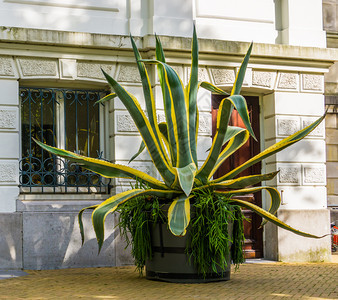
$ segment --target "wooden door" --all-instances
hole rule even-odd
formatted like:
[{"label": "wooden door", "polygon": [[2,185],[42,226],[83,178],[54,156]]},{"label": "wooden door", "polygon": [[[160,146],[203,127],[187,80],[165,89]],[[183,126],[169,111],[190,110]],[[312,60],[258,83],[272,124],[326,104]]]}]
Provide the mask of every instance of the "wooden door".
[{"label": "wooden door", "polygon": [[[258,258],[263,257],[263,242],[262,231],[259,227],[261,223],[261,217],[253,213],[249,210],[242,210],[247,219],[244,224],[245,242],[245,254],[246,258]],[[215,174],[213,178],[217,178],[225,174],[243,163],[260,152],[260,147],[259,142],[257,142],[251,137],[245,144],[225,161]],[[259,121],[259,97],[246,97],[251,122],[253,129],[258,141],[260,140]],[[220,95],[212,95],[212,134],[214,137],[216,126],[217,114],[220,101],[225,97]],[[243,196],[236,196],[239,198],[253,203],[261,207],[262,206],[261,193],[256,193]],[[261,173],[261,164],[259,163],[240,173],[238,176],[245,176],[257,174]],[[243,123],[236,110],[233,110],[229,125],[245,128]]]}]

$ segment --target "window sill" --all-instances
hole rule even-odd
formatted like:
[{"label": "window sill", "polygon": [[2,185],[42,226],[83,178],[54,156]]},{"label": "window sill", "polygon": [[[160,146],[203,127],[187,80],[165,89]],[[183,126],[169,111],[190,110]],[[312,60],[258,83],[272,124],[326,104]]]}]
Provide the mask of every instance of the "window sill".
[{"label": "window sill", "polygon": [[79,194],[83,195],[86,194],[90,195],[95,194],[107,194],[106,189],[107,191],[107,187],[75,187],[66,187],[68,188],[62,187],[20,187],[20,194],[73,194]]},{"label": "window sill", "polygon": [[82,208],[94,205],[100,204],[110,196],[106,194],[20,194],[17,203],[17,212],[51,212],[55,213],[60,212],[74,213],[78,213]]}]

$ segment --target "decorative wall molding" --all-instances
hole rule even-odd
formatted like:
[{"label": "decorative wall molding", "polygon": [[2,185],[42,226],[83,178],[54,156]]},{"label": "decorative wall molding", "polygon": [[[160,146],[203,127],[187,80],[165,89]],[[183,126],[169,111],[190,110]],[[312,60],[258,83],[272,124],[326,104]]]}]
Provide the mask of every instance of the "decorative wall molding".
[{"label": "decorative wall molding", "polygon": [[[210,114],[200,114],[199,117],[199,126],[198,133],[204,135],[211,135],[212,124],[210,123],[212,122]],[[166,121],[164,113],[157,114],[157,119],[158,123],[165,122],[167,122]]]},{"label": "decorative wall molding", "polygon": [[301,171],[300,167],[282,166],[284,167],[279,167],[279,183],[283,183],[298,184],[300,183],[300,175]]},{"label": "decorative wall molding", "polygon": [[57,61],[55,60],[47,59],[41,60],[43,59],[31,58],[19,58],[18,60],[22,73],[23,77],[28,76],[26,77],[35,76],[49,76],[56,77],[58,73]]},{"label": "decorative wall molding", "polygon": [[133,64],[123,64],[125,65],[120,65],[120,67],[119,72],[117,77],[119,82],[134,82],[138,83],[142,81],[141,80],[137,66]]},{"label": "decorative wall molding", "polygon": [[229,84],[233,84],[235,80],[235,71],[234,69],[216,68],[212,68],[211,71],[214,81],[216,85]]},{"label": "decorative wall molding", "polygon": [[16,129],[17,119],[17,113],[15,110],[1,109],[0,110],[0,129]]},{"label": "decorative wall molding", "polygon": [[297,119],[277,119],[277,134],[281,136],[288,136],[293,134],[299,130],[300,130],[300,121]]},{"label": "decorative wall molding", "polygon": [[[210,79],[207,68],[203,67],[199,67],[201,68],[198,68],[198,80],[201,81],[210,81]],[[190,72],[191,68],[189,67],[187,67],[187,80],[189,80],[190,76]]]},{"label": "decorative wall molding", "polygon": [[14,77],[15,74],[14,73],[12,61],[12,59],[7,57],[0,57],[0,76],[5,76]]},{"label": "decorative wall molding", "polygon": [[79,77],[83,77],[88,78],[105,80],[105,78],[101,70],[101,67],[106,73],[111,74],[113,67],[113,65],[109,64],[100,64],[88,62],[78,62],[77,65],[77,76]]},{"label": "decorative wall molding", "polygon": [[306,74],[302,74],[302,86],[303,90],[309,90],[318,91],[322,91],[323,89],[323,77],[322,75]]},{"label": "decorative wall molding", "polygon": [[[252,84],[252,68],[248,67],[246,69],[245,75],[243,81],[243,86],[251,86]],[[240,67],[237,67],[236,70],[236,74],[238,74]]]},{"label": "decorative wall molding", "polygon": [[[116,131],[119,132],[138,132],[137,128],[131,116],[127,113],[123,114],[119,113],[120,114],[116,114]],[[204,114],[200,114],[199,119],[199,134],[207,135],[211,135],[211,115]],[[158,123],[165,122],[166,122],[164,113],[162,114],[157,114],[157,119]]]},{"label": "decorative wall molding", "polygon": [[132,118],[129,114],[117,114],[116,117],[116,126],[117,132],[138,132],[138,130]]},{"label": "decorative wall molding", "polygon": [[323,167],[312,166],[308,166],[303,168],[304,172],[303,176],[304,180],[304,184],[324,184],[326,175],[325,168]]},{"label": "decorative wall molding", "polygon": [[[324,125],[325,124],[321,123],[308,135],[310,136],[314,136],[323,137],[324,133]],[[302,127],[304,128],[308,126],[313,123],[316,119],[317,118],[302,118]]]},{"label": "decorative wall molding", "polygon": [[61,74],[61,78],[71,78],[75,79],[77,75],[77,63],[75,59],[59,59]]},{"label": "decorative wall molding", "polygon": [[157,119],[158,123],[166,122],[166,120],[164,112],[163,113],[157,114]]},{"label": "decorative wall molding", "polygon": [[15,182],[18,180],[17,177],[17,165],[13,163],[0,163],[0,182]]},{"label": "decorative wall molding", "polygon": [[270,88],[274,87],[273,86],[273,80],[275,73],[273,72],[257,71],[253,71],[252,74],[252,85],[256,86],[260,86]]},{"label": "decorative wall molding", "polygon": [[279,76],[277,88],[282,89],[286,89],[297,90],[298,88],[298,74],[296,73],[280,73]]},{"label": "decorative wall molding", "polygon": [[198,80],[201,81],[210,81],[210,78],[208,73],[207,68],[198,68]]},{"label": "decorative wall molding", "polygon": [[[156,170],[153,164],[149,162],[140,162],[134,161],[131,163],[127,165],[137,170],[145,173],[155,178],[157,177],[156,174]],[[122,184],[129,184],[129,183],[134,181],[134,180],[126,178],[119,178],[116,180]]]},{"label": "decorative wall molding", "polygon": [[[178,75],[181,79],[184,84],[187,84],[187,80],[185,75],[184,72],[185,69],[183,65],[180,65],[170,64],[171,68],[175,70],[176,71]],[[158,74],[156,69],[154,70],[156,78],[156,83],[159,83],[159,79]],[[148,75],[150,72],[150,68],[148,68],[152,65],[147,65],[146,67],[148,71]],[[186,72],[189,73],[187,76],[190,74],[190,68],[186,68]]]},{"label": "decorative wall molding", "polygon": [[211,135],[212,133],[212,124],[211,115],[206,115],[200,114],[199,119],[199,126],[198,133],[200,134],[207,135]]}]

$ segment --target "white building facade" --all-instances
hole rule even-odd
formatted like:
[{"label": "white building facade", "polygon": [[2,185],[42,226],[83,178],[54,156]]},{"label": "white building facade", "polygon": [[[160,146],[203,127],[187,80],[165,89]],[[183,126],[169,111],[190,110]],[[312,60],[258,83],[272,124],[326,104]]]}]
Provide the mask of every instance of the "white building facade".
[{"label": "white building facade", "polygon": [[[128,181],[106,181],[49,157],[37,149],[31,141],[32,136],[56,146],[124,164],[137,152],[141,139],[128,113],[118,99],[104,106],[93,106],[93,101],[110,91],[101,72],[101,68],[115,78],[140,100],[143,107],[143,93],[128,34],[134,35],[143,58],[153,58],[155,53],[155,33],[160,36],[168,61],[186,82],[189,75],[192,28],[195,21],[199,39],[200,57],[199,80],[206,80],[225,90],[229,90],[235,79],[235,74],[251,41],[254,45],[243,88],[243,95],[255,98],[258,102],[260,146],[261,150],[305,127],[325,113],[324,92],[324,75],[338,58],[338,50],[326,48],[326,34],[322,28],[322,0],[271,0],[249,1],[190,0],[184,1],[132,0],[46,0],[0,0],[0,126],[0,268],[33,269],[98,266],[117,266],[133,263],[115,227],[117,215],[107,218],[105,243],[99,257],[89,215],[85,214],[85,225],[88,229],[85,243],[82,247],[77,221],[77,213],[81,208],[100,202],[110,194],[128,188]],[[298,229],[317,235],[329,234],[329,212],[327,208],[326,174],[325,125],[324,122],[301,142],[267,159],[260,167],[264,173],[280,170],[276,179],[265,184],[276,187],[281,193],[283,202],[277,216]],[[330,261],[330,237],[317,240],[303,238],[268,224],[261,233],[262,247],[258,256],[281,261]],[[200,113],[199,158],[201,163],[212,140],[212,94],[201,90],[197,96]],[[130,165],[152,174],[156,173],[148,155],[143,153]],[[161,121],[163,109],[160,88],[154,66],[149,68]],[[269,198],[262,194],[263,207],[269,206]]]}]

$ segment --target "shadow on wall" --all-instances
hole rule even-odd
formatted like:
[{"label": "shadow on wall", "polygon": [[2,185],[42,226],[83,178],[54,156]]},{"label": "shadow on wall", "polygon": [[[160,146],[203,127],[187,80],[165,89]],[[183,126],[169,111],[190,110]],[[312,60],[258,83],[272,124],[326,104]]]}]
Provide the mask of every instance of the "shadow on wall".
[{"label": "shadow on wall", "polygon": [[[21,4],[8,3],[9,8],[14,14],[16,19],[21,20],[21,24],[17,24],[17,27],[24,27],[42,29],[46,29],[72,31],[77,27],[90,22],[90,18],[87,9],[84,9],[73,7],[67,7],[57,3],[59,1],[49,1],[48,4],[41,4],[41,1],[36,4],[32,3],[32,1],[26,3],[23,0]],[[67,1],[69,6],[76,5],[77,0]]]},{"label": "shadow on wall", "polygon": [[13,213],[9,214],[5,213],[1,213],[0,216],[0,269],[22,269],[22,213]]},{"label": "shadow on wall", "polygon": [[[323,238],[319,239],[308,238],[296,235],[278,227],[277,231],[278,247],[278,260],[286,262],[327,262],[331,260],[331,240],[329,235]],[[309,209],[295,210],[286,210],[280,209],[278,212],[278,216],[282,221],[299,230],[320,236],[326,234],[330,234],[329,222],[328,224],[329,216],[329,212],[325,209],[319,210],[317,209],[313,210]],[[316,224],[326,224],[320,227]]]},{"label": "shadow on wall", "polygon": [[[129,1],[121,0],[117,1],[95,0],[80,1],[76,0],[59,1],[55,0],[43,1],[22,0],[18,1],[12,0],[10,2],[2,4],[7,11],[12,13],[6,22],[6,26],[40,29],[92,33],[105,34],[128,35],[130,30],[135,36],[146,35],[148,32],[148,21],[152,16],[148,1]],[[180,6],[176,12],[180,11],[184,5],[179,0]],[[83,37],[74,35],[74,39],[79,38],[80,42]],[[166,1],[170,3],[173,1]]]},{"label": "shadow on wall", "polygon": [[23,213],[23,250],[23,265],[24,269],[50,269],[82,267],[115,266],[115,256],[114,241],[118,235],[114,229],[114,216],[107,217],[106,226],[106,240],[100,254],[98,256],[98,248],[91,222],[91,214],[85,213],[83,216],[84,225],[86,229],[86,240],[83,246],[81,246],[81,238],[77,218],[77,213],[60,213]]}]

